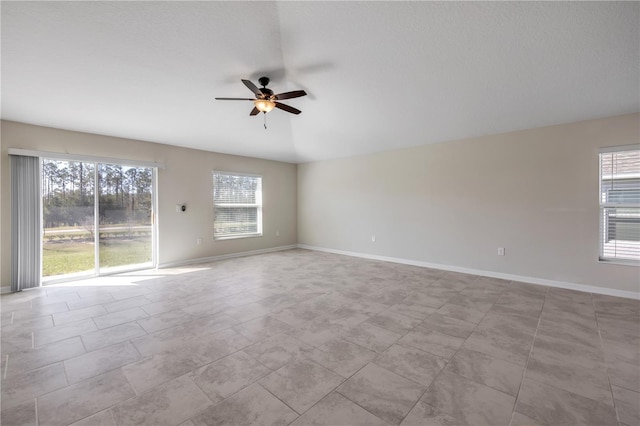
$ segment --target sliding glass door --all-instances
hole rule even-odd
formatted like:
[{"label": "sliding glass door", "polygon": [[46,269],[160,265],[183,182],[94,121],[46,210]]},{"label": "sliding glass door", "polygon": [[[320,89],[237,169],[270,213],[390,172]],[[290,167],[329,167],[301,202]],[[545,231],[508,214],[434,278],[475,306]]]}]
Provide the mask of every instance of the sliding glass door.
[{"label": "sliding glass door", "polygon": [[99,219],[99,268],[101,272],[112,272],[116,270],[137,268],[152,266],[153,240],[152,230],[153,206],[153,195],[152,191],[153,175],[153,168],[131,167],[107,164],[99,164],[98,169],[99,193],[98,201]]},{"label": "sliding glass door", "polygon": [[94,245],[95,207],[95,164],[88,163],[51,160],[43,159],[41,178],[43,218],[42,265],[42,277],[64,275],[80,275],[93,274],[95,269]]},{"label": "sliding glass door", "polygon": [[42,159],[43,236],[42,245],[42,275],[44,280],[62,279],[103,274],[154,266],[154,227],[153,223],[155,168],[140,167],[101,163]]}]

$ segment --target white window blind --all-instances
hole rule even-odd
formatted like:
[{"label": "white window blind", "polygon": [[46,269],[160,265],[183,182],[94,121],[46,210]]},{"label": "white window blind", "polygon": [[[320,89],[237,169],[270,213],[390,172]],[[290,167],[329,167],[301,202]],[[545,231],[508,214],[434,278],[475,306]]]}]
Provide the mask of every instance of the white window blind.
[{"label": "white window blind", "polygon": [[258,176],[247,175],[224,172],[213,172],[214,229],[214,239],[221,239],[262,235],[262,178]]},{"label": "white window blind", "polygon": [[640,150],[615,148],[608,152],[600,152],[600,260],[607,261],[618,261],[630,263],[640,263]]}]

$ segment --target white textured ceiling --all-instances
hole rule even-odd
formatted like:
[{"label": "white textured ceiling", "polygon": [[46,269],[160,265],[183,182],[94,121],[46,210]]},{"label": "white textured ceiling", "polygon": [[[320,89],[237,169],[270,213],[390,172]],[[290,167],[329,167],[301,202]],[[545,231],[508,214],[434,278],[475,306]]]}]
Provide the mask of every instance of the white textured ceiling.
[{"label": "white textured ceiling", "polygon": [[[302,162],[340,157],[639,111],[640,47],[640,2],[131,2],[1,2],[2,118],[28,123],[283,161]],[[240,78],[256,79],[262,75],[271,77],[274,92],[304,89],[310,96],[285,101],[304,112],[296,117],[276,109],[267,115],[268,130],[263,129],[263,116],[249,117],[251,102],[214,101],[214,96],[252,97]]]}]

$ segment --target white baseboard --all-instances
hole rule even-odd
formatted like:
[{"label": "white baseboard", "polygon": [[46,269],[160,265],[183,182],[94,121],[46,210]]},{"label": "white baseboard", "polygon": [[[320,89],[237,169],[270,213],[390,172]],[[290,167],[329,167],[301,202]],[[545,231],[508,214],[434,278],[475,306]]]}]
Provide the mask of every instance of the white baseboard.
[{"label": "white baseboard", "polygon": [[286,250],[298,248],[298,245],[294,244],[293,245],[281,246],[263,249],[254,250],[234,253],[208,257],[191,259],[175,262],[165,263],[158,265],[158,269],[190,265],[200,263],[205,263],[222,260],[255,255]]},{"label": "white baseboard", "polygon": [[9,293],[11,292],[11,287],[9,286],[2,286],[4,287],[0,287],[0,294]]},{"label": "white baseboard", "polygon": [[579,291],[640,300],[640,293],[629,291],[620,290],[552,280],[490,271],[467,268],[449,265],[436,264],[432,263],[392,257],[374,255],[363,253],[331,249],[327,248],[298,244],[298,248],[344,255],[369,259],[436,269],[502,279],[552,287],[568,289]]}]

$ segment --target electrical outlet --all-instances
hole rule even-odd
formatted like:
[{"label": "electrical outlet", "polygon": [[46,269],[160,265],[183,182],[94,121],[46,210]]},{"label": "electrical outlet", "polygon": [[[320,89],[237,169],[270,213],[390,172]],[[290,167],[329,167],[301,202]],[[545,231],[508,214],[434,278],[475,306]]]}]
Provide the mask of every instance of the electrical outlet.
[{"label": "electrical outlet", "polygon": [[280,231],[276,231],[276,237],[280,236]]},{"label": "electrical outlet", "polygon": [[203,241],[203,239],[204,238],[201,237],[197,238],[196,243],[197,245],[201,245]]},{"label": "electrical outlet", "polygon": [[372,242],[376,242],[376,236],[374,235],[372,235],[371,240]]},{"label": "electrical outlet", "polygon": [[505,248],[501,247],[499,247],[498,250],[498,255],[501,256],[505,256]]}]

